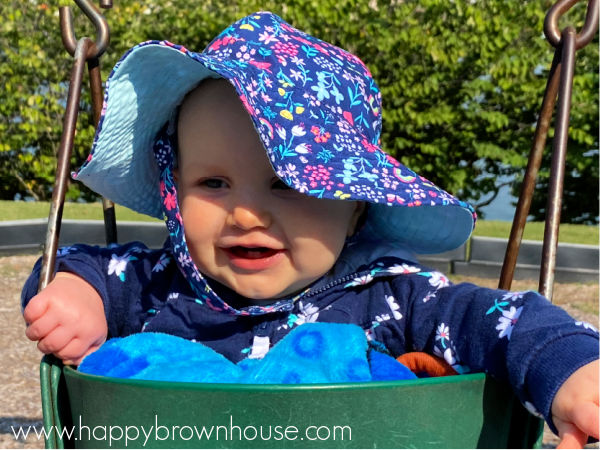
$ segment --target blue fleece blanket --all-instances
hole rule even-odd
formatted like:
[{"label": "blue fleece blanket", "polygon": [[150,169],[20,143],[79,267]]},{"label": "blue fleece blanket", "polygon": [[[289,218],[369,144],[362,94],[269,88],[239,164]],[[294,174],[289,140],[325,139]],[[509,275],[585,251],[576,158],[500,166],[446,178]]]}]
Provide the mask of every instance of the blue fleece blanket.
[{"label": "blue fleece blanket", "polygon": [[294,329],[261,359],[247,359],[235,364],[205,345],[162,333],[141,333],[122,338],[111,338],[98,350],[85,358],[79,367],[79,371],[91,374],[123,378],[169,381],[220,383],[277,384],[358,382],[417,378],[410,370],[391,357],[369,349],[364,331],[356,325],[327,323],[308,323]]}]

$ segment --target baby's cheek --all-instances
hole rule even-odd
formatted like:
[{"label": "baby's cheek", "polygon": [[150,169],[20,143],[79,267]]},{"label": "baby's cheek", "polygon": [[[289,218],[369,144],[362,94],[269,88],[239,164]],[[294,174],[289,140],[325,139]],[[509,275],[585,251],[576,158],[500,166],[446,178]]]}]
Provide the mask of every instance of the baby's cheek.
[{"label": "baby's cheek", "polygon": [[301,249],[294,253],[294,264],[298,270],[308,277],[318,277],[328,272],[334,265],[343,246],[343,242],[334,244],[327,239],[320,239],[317,237],[309,239],[303,239]]}]

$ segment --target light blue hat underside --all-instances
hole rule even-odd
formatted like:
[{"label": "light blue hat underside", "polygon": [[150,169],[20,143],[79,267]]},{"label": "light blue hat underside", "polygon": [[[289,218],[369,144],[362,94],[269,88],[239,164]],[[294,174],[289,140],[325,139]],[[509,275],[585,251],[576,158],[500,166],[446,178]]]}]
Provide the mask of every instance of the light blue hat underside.
[{"label": "light blue hat underside", "polygon": [[361,235],[376,242],[390,237],[401,247],[409,249],[417,254],[434,254],[452,250],[460,246],[469,238],[474,222],[472,213],[466,208],[458,205],[454,205],[443,207],[433,206],[405,207],[369,203],[367,212],[368,217]]},{"label": "light blue hat underside", "polygon": [[173,111],[191,89],[206,78],[221,78],[218,74],[173,48],[153,45],[134,49],[122,62],[109,80],[110,107],[106,112],[92,150],[93,159],[79,171],[76,178],[90,188],[117,203],[139,212],[158,218],[163,218],[162,204],[158,189],[159,173],[152,151],[153,142],[159,129],[168,121]]}]

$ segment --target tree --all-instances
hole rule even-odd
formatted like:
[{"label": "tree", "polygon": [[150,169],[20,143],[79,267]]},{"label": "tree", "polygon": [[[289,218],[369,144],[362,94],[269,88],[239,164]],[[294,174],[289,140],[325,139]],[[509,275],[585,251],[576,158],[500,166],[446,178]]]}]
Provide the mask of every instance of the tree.
[{"label": "tree", "polygon": [[[72,59],[63,48],[58,21],[58,10],[41,0],[9,1],[0,4],[0,14],[5,19],[0,26],[0,79],[3,87],[0,97],[0,199],[12,199],[17,194],[37,200],[48,200],[51,194],[56,166],[56,156],[60,140]],[[82,163],[87,154],[94,131],[88,90],[84,90],[81,101],[72,164]],[[94,199],[96,195],[76,184],[70,183],[67,199]],[[82,14],[78,14],[76,25],[83,35],[94,35]]]},{"label": "tree", "polygon": [[[553,2],[546,0],[507,2],[503,0],[296,0],[282,1],[172,0],[160,1],[114,0],[114,8],[104,13],[111,27],[112,43],[103,59],[103,80],[120,55],[131,46],[146,39],[165,39],[200,50],[230,22],[260,8],[272,10],[299,28],[356,53],[370,67],[382,91],[384,108],[382,146],[409,166],[450,191],[481,206],[500,188],[499,179],[522,177],[553,51],[541,34],[544,15]],[[54,169],[54,156],[60,135],[60,121],[71,60],[61,47],[56,14],[40,0],[7,0],[0,5],[1,16],[10,18],[0,25],[0,76],[5,86],[0,99],[2,118],[0,125],[0,177],[3,181],[2,198],[12,198],[15,193],[47,198]],[[568,162],[589,186],[598,186],[597,156],[592,154],[598,147],[598,67],[597,44],[578,52]],[[582,190],[577,201],[565,201],[565,218],[598,216],[597,188]],[[84,159],[92,137],[89,99],[84,95],[73,163],[77,167]],[[85,18],[73,5],[79,35],[96,35]],[[580,29],[585,11],[584,5],[570,10],[566,17]],[[76,184],[70,190],[72,199],[81,195]]]},{"label": "tree", "polygon": [[[569,132],[569,137],[561,215],[561,222],[591,224],[598,223],[599,207],[598,197],[599,189],[599,162],[598,139],[599,132],[598,107],[598,36],[584,51],[576,52],[576,75],[574,82]],[[532,202],[530,215],[535,220],[544,220],[546,211],[551,161],[551,144],[549,143],[543,156],[543,160]],[[512,191],[517,196],[520,185],[516,182]],[[552,136],[551,131],[549,141]]]}]

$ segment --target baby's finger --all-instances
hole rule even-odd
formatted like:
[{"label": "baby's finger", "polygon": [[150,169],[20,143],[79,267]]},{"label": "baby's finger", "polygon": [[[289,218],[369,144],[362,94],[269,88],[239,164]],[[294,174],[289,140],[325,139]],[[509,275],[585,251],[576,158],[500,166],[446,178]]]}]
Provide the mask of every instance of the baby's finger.
[{"label": "baby's finger", "polygon": [[41,340],[54,330],[60,324],[52,314],[44,314],[39,318],[32,322],[30,322],[26,329],[25,333],[27,337],[31,340],[36,341]]},{"label": "baby's finger", "polygon": [[573,434],[569,433],[564,434],[556,448],[559,449],[582,449],[587,442],[587,436],[582,433],[575,433]]},{"label": "baby's finger", "polygon": [[581,431],[598,439],[600,435],[598,431],[600,423],[598,405],[592,402],[585,402],[576,407],[572,414],[572,419],[574,423]]},{"label": "baby's finger", "polygon": [[68,346],[73,339],[73,332],[69,328],[65,327],[58,327],[48,334],[48,335],[38,342],[38,349],[46,354],[53,353],[57,355],[60,351]]},{"label": "baby's finger", "polygon": [[101,344],[97,344],[90,346],[80,357],[76,358],[63,359],[63,364],[66,365],[74,365],[76,366],[80,364],[83,360],[86,357],[100,348]]},{"label": "baby's finger", "polygon": [[48,297],[45,295],[37,295],[32,297],[23,312],[23,316],[27,324],[30,324],[41,317],[46,311],[48,308]]},{"label": "baby's finger", "polygon": [[81,361],[85,355],[88,349],[84,342],[77,338],[74,338],[63,348],[54,354],[61,359],[64,364],[74,365],[78,365]]},{"label": "baby's finger", "polygon": [[82,359],[81,357],[80,360],[74,361],[76,360],[68,359],[63,359],[62,361],[63,365],[68,366],[78,366]]},{"label": "baby's finger", "polygon": [[587,435],[572,424],[558,420],[555,420],[555,424],[559,432],[560,437],[560,441],[556,449],[581,449],[586,444],[587,440]]}]

